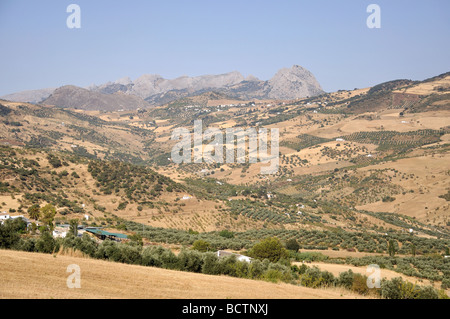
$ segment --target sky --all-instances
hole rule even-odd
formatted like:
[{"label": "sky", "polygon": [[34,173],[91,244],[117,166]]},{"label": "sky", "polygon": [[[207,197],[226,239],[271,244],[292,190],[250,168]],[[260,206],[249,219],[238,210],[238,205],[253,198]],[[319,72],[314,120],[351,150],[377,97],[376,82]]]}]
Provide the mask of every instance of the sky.
[{"label": "sky", "polygon": [[[129,77],[133,80],[144,74],[158,74],[169,80],[183,75],[192,76],[240,71],[244,76],[252,75],[267,81],[281,68],[301,65],[313,73],[325,91],[330,92],[345,89],[361,88],[396,79],[421,80],[450,71],[450,1],[446,0],[339,0],[279,0],[275,1],[259,0],[141,0],[120,1],[110,0],[0,0],[0,95],[26,90],[54,87],[71,84],[83,87]],[[68,28],[66,21],[71,14],[66,11],[70,3],[80,6],[80,28]],[[380,7],[380,28],[368,28],[366,20],[372,14],[366,10],[371,3]]]}]

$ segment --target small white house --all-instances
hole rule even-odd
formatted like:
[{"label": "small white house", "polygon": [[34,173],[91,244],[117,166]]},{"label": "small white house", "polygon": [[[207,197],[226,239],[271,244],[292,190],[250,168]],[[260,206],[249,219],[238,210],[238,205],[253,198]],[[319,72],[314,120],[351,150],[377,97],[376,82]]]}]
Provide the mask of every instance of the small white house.
[{"label": "small white house", "polygon": [[251,257],[246,256],[234,253],[221,250],[220,250],[218,251],[217,252],[217,257],[222,257],[229,256],[233,255],[236,256],[237,260],[241,261],[245,261],[246,262],[251,263],[252,259]]},{"label": "small white house", "polygon": [[336,141],[339,142],[343,142],[346,140],[342,138],[337,138]]},{"label": "small white house", "polygon": [[65,238],[67,234],[67,231],[62,231],[54,230],[53,233],[53,237],[56,238]]},{"label": "small white house", "polygon": [[19,216],[12,216],[9,218],[14,219],[21,218],[25,220],[27,219],[22,215],[17,215]]},{"label": "small white house", "polygon": [[191,196],[187,195],[184,195],[182,198],[182,200],[187,200],[191,199]]}]

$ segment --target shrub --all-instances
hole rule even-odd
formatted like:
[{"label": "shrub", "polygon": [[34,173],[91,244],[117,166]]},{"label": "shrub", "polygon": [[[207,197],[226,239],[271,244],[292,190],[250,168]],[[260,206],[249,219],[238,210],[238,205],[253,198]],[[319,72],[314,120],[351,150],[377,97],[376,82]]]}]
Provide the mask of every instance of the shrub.
[{"label": "shrub", "polygon": [[304,274],[308,268],[305,264],[302,264],[299,268],[298,273],[300,274]]},{"label": "shrub", "polygon": [[234,233],[228,230],[223,230],[219,232],[219,234],[221,237],[228,238],[232,238],[234,237]]},{"label": "shrub", "polygon": [[249,263],[244,261],[236,261],[235,266],[235,276],[241,278],[248,278]]},{"label": "shrub", "polygon": [[71,176],[77,179],[81,178],[80,177],[74,170],[71,174]]},{"label": "shrub", "polygon": [[367,276],[366,276],[359,274],[354,274],[353,279],[353,281],[351,289],[356,292],[362,295],[366,295],[369,293],[369,289],[367,283]]},{"label": "shrub", "polygon": [[199,239],[194,242],[193,245],[192,249],[202,252],[207,252],[211,247],[210,243],[206,241]]},{"label": "shrub", "polygon": [[313,261],[311,262],[318,261],[323,261],[328,259],[329,257],[318,252],[299,252],[295,253],[291,252],[291,257],[295,259],[297,261]]},{"label": "shrub", "polygon": [[351,269],[347,271],[340,273],[337,282],[337,284],[344,287],[348,289],[351,289],[353,286],[354,274],[352,270]]},{"label": "shrub", "polygon": [[51,155],[49,154],[47,158],[49,162],[52,166],[53,168],[57,168],[62,166],[62,164],[59,158],[53,155]]},{"label": "shrub", "polygon": [[26,223],[20,218],[12,220],[6,220],[3,225],[0,223],[0,248],[5,248],[7,249],[12,247],[19,242],[20,238],[19,233],[25,232],[26,228]]},{"label": "shrub", "polygon": [[127,207],[128,203],[129,202],[120,202],[117,208],[119,210],[123,210]]},{"label": "shrub", "polygon": [[205,274],[216,275],[220,274],[220,270],[219,261],[217,255],[213,253],[209,252],[203,254],[203,259],[201,272]]},{"label": "shrub", "polygon": [[439,294],[432,286],[421,287],[420,292],[418,298],[421,299],[439,299]]},{"label": "shrub", "polygon": [[335,280],[334,275],[327,271],[320,271],[319,267],[313,266],[315,267],[309,268],[307,269],[305,273],[301,276],[301,281],[300,281],[302,285],[307,287],[316,288],[323,286],[331,286],[335,284]]},{"label": "shrub", "polygon": [[51,232],[45,231],[44,231],[39,238],[36,243],[35,248],[37,252],[46,253],[51,253],[56,250],[58,250],[58,248],[54,239],[50,233]]},{"label": "shrub", "polygon": [[296,240],[292,238],[286,242],[286,249],[290,250],[291,251],[297,252],[300,248],[300,246]]},{"label": "shrub", "polygon": [[282,258],[286,258],[289,256],[287,250],[283,246],[278,238],[268,238],[254,245],[248,254],[252,257],[257,258],[262,260],[267,259],[271,262],[276,262]]},{"label": "shrub", "polygon": [[419,287],[409,282],[405,282],[400,276],[389,281],[382,281],[381,286],[381,294],[384,298],[391,299],[419,299],[421,291]]},{"label": "shrub", "polygon": [[220,274],[228,275],[230,276],[237,277],[237,273],[235,265],[237,263],[237,259],[235,255],[229,255],[231,256],[226,256],[219,259],[219,264]]},{"label": "shrub", "polygon": [[36,251],[35,244],[36,244],[36,240],[34,238],[28,239],[23,239],[21,238],[19,242],[15,245],[14,249],[27,252],[32,252]]},{"label": "shrub", "polygon": [[441,288],[444,289],[449,289],[450,287],[450,279],[449,277],[445,277],[444,279],[443,277]]},{"label": "shrub", "polygon": [[133,235],[128,235],[128,239],[130,239],[130,244],[134,245],[143,246],[143,240],[141,235],[137,234],[131,234]]},{"label": "shrub", "polygon": [[183,250],[179,253],[178,258],[178,269],[184,271],[197,272],[201,272],[202,266],[202,256],[200,252],[196,251],[193,251]]},{"label": "shrub", "polygon": [[254,279],[261,279],[265,270],[264,264],[259,260],[257,259],[255,260],[253,260],[248,269],[248,277]]},{"label": "shrub", "polygon": [[159,246],[160,247],[147,247],[142,253],[142,265],[147,266],[163,267],[163,263],[161,259],[162,252],[164,251],[164,248]]},{"label": "shrub", "polygon": [[283,279],[283,275],[281,271],[273,269],[268,269],[264,274],[263,278],[264,280],[276,283],[281,280]]}]

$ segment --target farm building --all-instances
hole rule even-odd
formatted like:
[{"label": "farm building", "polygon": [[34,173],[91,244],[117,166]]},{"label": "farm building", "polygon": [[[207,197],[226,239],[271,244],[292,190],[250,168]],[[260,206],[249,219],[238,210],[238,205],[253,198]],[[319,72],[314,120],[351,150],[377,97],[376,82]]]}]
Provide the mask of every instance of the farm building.
[{"label": "farm building", "polygon": [[26,223],[28,228],[28,226],[32,223],[29,220],[22,215],[16,216],[12,216],[8,214],[5,213],[1,214],[0,215],[0,221],[2,225],[6,220],[13,219],[22,218]]},{"label": "farm building", "polygon": [[218,252],[217,250],[217,255],[219,258],[222,257],[229,256],[233,255],[236,256],[237,260],[242,261],[248,262],[250,263],[252,259],[253,258],[251,258],[247,256],[242,255],[230,252],[221,250],[219,250]]},{"label": "farm building", "polygon": [[124,239],[127,239],[128,237],[127,235],[118,233],[113,233],[97,228],[85,228],[85,231],[90,233],[102,240],[109,239],[117,241],[120,241]]}]

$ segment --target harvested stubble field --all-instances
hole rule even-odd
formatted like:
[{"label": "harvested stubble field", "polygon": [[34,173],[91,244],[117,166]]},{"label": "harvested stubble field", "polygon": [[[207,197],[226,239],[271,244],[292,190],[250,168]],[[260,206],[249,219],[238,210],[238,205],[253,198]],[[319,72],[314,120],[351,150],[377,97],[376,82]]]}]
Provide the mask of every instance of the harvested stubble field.
[{"label": "harvested stubble field", "polygon": [[[2,273],[0,280],[0,298],[5,299],[13,298],[18,299],[109,299],[113,298],[122,299],[182,299],[186,298],[195,299],[223,299],[227,298],[238,299],[349,299],[364,297],[341,289],[315,289],[286,284],[281,284],[245,279],[241,279],[224,276],[215,276],[116,263],[72,256],[52,255],[4,250],[0,250],[0,266]],[[79,265],[81,270],[81,288],[68,289],[67,284],[67,278],[71,274],[67,272],[67,267],[72,264]]]}]

